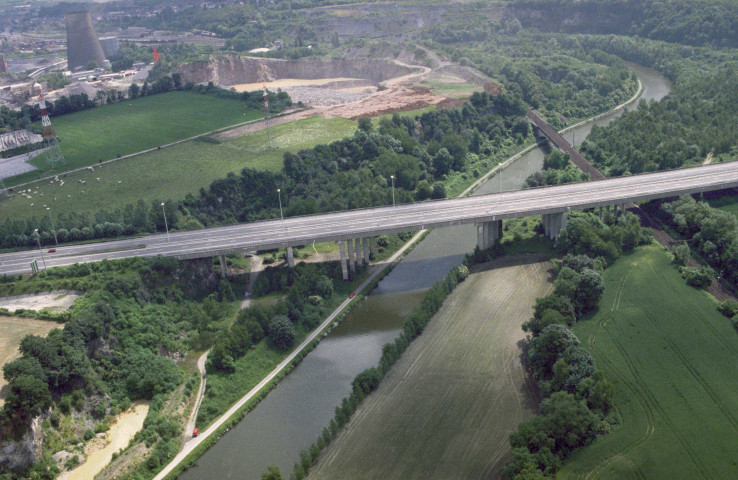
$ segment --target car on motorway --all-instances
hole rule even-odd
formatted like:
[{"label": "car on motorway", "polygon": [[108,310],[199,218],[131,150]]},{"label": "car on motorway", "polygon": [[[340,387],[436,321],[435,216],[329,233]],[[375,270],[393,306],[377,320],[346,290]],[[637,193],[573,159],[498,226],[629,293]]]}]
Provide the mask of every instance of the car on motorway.
[{"label": "car on motorway", "polygon": [[56,251],[56,249],[54,248],[52,248],[48,250],[47,253],[55,253]]}]

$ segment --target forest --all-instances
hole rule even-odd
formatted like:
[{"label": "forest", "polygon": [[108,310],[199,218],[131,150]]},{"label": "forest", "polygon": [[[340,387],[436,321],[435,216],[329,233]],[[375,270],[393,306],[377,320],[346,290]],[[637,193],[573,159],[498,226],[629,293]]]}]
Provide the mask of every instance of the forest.
[{"label": "forest", "polygon": [[667,2],[655,0],[524,0],[511,3],[508,7],[508,13],[518,17],[524,27],[565,33],[612,34],[635,36],[689,45],[708,45],[716,47],[738,47],[738,37],[734,34],[738,29],[738,5],[728,0],[672,0]]}]

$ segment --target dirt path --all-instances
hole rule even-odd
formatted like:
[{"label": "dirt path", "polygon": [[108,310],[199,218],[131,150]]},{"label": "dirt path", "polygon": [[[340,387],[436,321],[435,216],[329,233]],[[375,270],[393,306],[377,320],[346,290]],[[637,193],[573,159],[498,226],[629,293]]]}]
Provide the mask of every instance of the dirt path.
[{"label": "dirt path", "polygon": [[[207,380],[206,370],[205,366],[210,349],[200,356],[197,362],[197,367],[200,374],[200,383],[194,404],[184,431],[184,439],[180,451],[185,449],[186,445],[196,439],[192,436],[196,423],[197,415],[204,396]],[[260,272],[263,270],[261,257],[254,254],[249,265],[250,269],[249,278],[249,288],[240,304],[240,309],[250,308],[251,304],[251,298],[253,291],[253,286]]]},{"label": "dirt path", "polygon": [[706,157],[703,163],[703,165],[708,165],[712,163],[713,157],[713,152],[710,152]]},{"label": "dirt path", "polygon": [[508,436],[521,421],[534,414],[536,401],[535,392],[520,361],[520,342],[525,336],[520,324],[531,316],[533,301],[551,290],[547,272],[550,264],[540,256],[518,256],[498,259],[476,271],[448,297],[423,334],[409,348],[383,381],[377,391],[368,397],[339,436],[321,456],[318,465],[310,471],[309,479],[359,478],[366,479],[401,478],[405,479],[498,478],[509,456]]}]

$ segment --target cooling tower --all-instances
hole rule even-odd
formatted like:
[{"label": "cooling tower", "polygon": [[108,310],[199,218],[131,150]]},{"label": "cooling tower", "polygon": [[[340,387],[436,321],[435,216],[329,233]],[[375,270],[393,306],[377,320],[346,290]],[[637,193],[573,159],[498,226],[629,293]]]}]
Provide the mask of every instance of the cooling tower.
[{"label": "cooling tower", "polygon": [[100,43],[92,25],[90,13],[86,11],[66,14],[65,18],[67,34],[67,46],[68,68],[73,71],[76,67],[83,66],[93,60],[97,62],[99,66],[103,66],[106,59]]}]

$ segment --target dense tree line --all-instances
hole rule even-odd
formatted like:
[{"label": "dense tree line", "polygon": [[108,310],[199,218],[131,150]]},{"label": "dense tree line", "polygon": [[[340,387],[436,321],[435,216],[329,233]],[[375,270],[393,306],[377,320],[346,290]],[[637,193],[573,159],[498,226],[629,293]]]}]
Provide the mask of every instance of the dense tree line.
[{"label": "dense tree line", "polygon": [[666,2],[655,0],[522,0],[508,6],[508,15],[517,15],[525,27],[569,33],[610,34],[628,35],[691,45],[710,45],[718,47],[738,47],[738,39],[735,34],[738,29],[738,7],[734,2],[715,0],[673,0]]},{"label": "dense tree line", "polygon": [[738,61],[711,69],[690,81],[678,83],[670,95],[659,102],[641,102],[636,110],[625,114],[617,121],[605,128],[594,127],[580,150],[607,176],[615,176],[678,168],[685,165],[700,164],[708,154],[720,155],[734,152],[738,141],[738,133],[733,127],[738,121],[738,95],[733,87],[738,74]]},{"label": "dense tree line", "polygon": [[423,34],[431,38],[436,38],[435,31],[460,31],[475,26],[488,31],[487,37],[459,43],[432,44],[434,49],[473,67],[499,82],[509,92],[519,96],[529,105],[537,110],[556,128],[560,128],[574,121],[590,117],[619,105],[635,93],[637,83],[634,76],[620,58],[599,48],[584,49],[568,36],[535,33],[527,31],[511,34],[509,22],[473,19],[460,19],[450,28],[437,26],[428,28]]},{"label": "dense tree line", "polygon": [[[223,300],[222,286],[217,289],[208,282],[191,281],[196,271],[174,259],[109,261],[44,270],[31,280],[14,278],[0,285],[1,295],[30,291],[46,291],[52,289],[85,289],[85,293],[64,317],[64,330],[54,329],[45,337],[27,335],[20,343],[21,357],[4,365],[3,373],[10,386],[0,417],[0,430],[18,435],[25,429],[31,418],[48,412],[52,427],[58,427],[61,415],[89,415],[103,431],[112,417],[138,399],[152,399],[151,412],[139,437],[150,446],[154,445],[154,455],[160,463],[171,457],[178,449],[181,428],[170,413],[160,412],[164,395],[184,381],[182,372],[173,359],[189,349],[189,337],[230,312]],[[58,471],[53,464],[41,459],[40,464],[31,466],[29,470],[47,472],[36,478],[52,478]]]},{"label": "dense tree line", "polygon": [[530,175],[525,182],[525,187],[538,187],[571,183],[581,182],[589,180],[589,175],[583,172],[571,162],[569,153],[563,153],[554,147],[553,150],[545,156],[543,170]]},{"label": "dense tree line", "polygon": [[526,111],[523,103],[516,97],[503,94],[495,96],[478,92],[461,108],[427,112],[415,118],[398,115],[380,121],[376,130],[368,119],[360,122],[360,129],[351,137],[295,153],[284,153],[284,167],[280,173],[244,169],[239,176],[230,173],[226,178],[213,182],[208,190],[201,190],[199,196],[187,195],[183,206],[203,225],[243,222],[273,217],[279,213],[277,188],[281,188],[285,216],[299,215],[388,204],[392,202],[392,175],[394,179],[396,203],[403,203],[430,198],[445,198],[445,188],[440,184],[448,173],[469,170],[471,160],[476,160],[478,155],[487,155],[511,136],[523,138],[529,134],[530,126],[520,116]]},{"label": "dense tree line", "polygon": [[[710,207],[706,202],[696,200],[690,196],[684,196],[672,202],[664,202],[655,213],[667,222],[670,226],[678,231],[686,241],[688,246],[693,249],[713,267],[716,271],[734,284],[738,284],[738,222],[734,214]],[[649,209],[653,211],[662,202],[655,202]]]},{"label": "dense tree line", "polygon": [[556,246],[565,255],[558,264],[558,271],[552,294],[536,300],[533,317],[523,324],[523,329],[530,334],[526,356],[526,366],[536,380],[543,399],[539,408],[541,414],[522,423],[510,437],[513,461],[504,471],[507,478],[518,480],[553,477],[563,461],[575,450],[593,441],[596,436],[610,432],[610,426],[607,417],[612,405],[615,386],[599,372],[591,355],[581,347],[579,339],[567,328],[596,310],[605,287],[601,272],[617,258],[621,252],[631,250],[638,244],[650,241],[650,233],[641,228],[637,217],[629,212],[618,217],[608,216],[609,226],[593,214],[580,214],[571,219],[556,241]]}]

